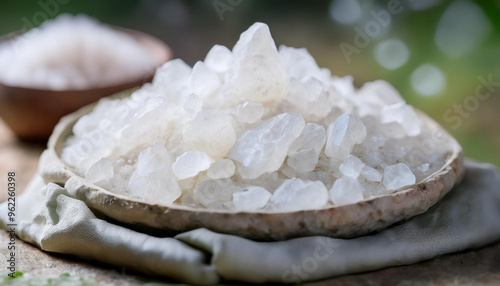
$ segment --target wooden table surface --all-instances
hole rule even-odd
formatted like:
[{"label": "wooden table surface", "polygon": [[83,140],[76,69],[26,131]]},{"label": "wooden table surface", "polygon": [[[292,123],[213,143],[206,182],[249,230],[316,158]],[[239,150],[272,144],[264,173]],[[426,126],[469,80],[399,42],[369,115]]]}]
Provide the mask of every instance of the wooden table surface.
[{"label": "wooden table surface", "polygon": [[[309,283],[307,285],[430,285],[500,285],[500,241],[484,248],[446,255],[431,260],[408,266],[393,267],[367,273],[332,278],[324,281]],[[27,274],[34,276],[57,276],[64,272],[98,282],[103,285],[141,285],[151,282],[159,282],[159,280],[141,275],[127,269],[119,268],[92,261],[85,261],[78,258],[66,255],[46,253],[33,246],[19,240],[15,241],[18,248],[18,269]],[[18,193],[22,192],[30,179],[36,172],[39,156],[45,147],[43,143],[31,143],[19,142],[0,119],[0,193],[0,201],[4,201],[7,197],[6,190],[7,172],[15,170],[18,183]],[[5,264],[8,252],[6,247],[9,237],[7,232],[0,230],[0,265]],[[1,266],[0,274],[6,273],[5,267]],[[172,281],[163,281],[169,283],[176,283]]]}]

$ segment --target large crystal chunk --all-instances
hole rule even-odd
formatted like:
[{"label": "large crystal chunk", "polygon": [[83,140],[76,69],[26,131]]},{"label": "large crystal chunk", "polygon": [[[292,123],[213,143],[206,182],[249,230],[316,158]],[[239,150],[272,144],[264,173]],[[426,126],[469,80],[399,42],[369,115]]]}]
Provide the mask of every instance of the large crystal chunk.
[{"label": "large crystal chunk", "polygon": [[102,158],[89,168],[86,173],[85,178],[88,181],[92,183],[96,183],[100,181],[106,180],[111,178],[114,174],[113,166],[111,162],[105,158]]},{"label": "large crystal chunk", "polygon": [[370,116],[379,116],[382,107],[388,105],[400,103],[404,103],[403,99],[396,89],[387,82],[382,80],[378,80],[366,83],[360,88],[355,97],[353,97],[357,104],[358,113],[361,117]]},{"label": "large crystal chunk", "polygon": [[349,155],[344,162],[344,163],[341,164],[339,168],[343,175],[351,177],[355,179],[357,179],[365,166],[365,164],[357,157],[353,155]]},{"label": "large crystal chunk", "polygon": [[332,187],[329,192],[331,201],[337,206],[340,205],[351,204],[363,200],[363,188],[361,184],[360,184],[358,180],[348,176],[339,178],[335,181]]},{"label": "large crystal chunk", "polygon": [[197,115],[190,123],[184,131],[184,139],[193,149],[204,152],[212,157],[217,158],[225,156],[235,143],[236,137],[232,122],[232,117],[224,112],[216,110],[202,110]]},{"label": "large crystal chunk", "polygon": [[219,179],[215,180],[208,180],[200,182],[197,184],[193,193],[193,200],[208,208],[230,208],[229,204],[232,200],[233,194],[241,191],[241,188],[236,186],[228,179]]},{"label": "large crystal chunk", "polygon": [[298,79],[306,77],[313,77],[323,82],[329,82],[331,75],[329,69],[320,69],[314,59],[305,48],[298,48],[288,47],[281,45],[279,48],[279,53],[282,60],[287,70],[289,77],[294,77]]},{"label": "large crystal chunk", "polygon": [[410,185],[414,184],[416,181],[415,175],[412,172],[408,166],[402,163],[399,163],[394,165],[389,166],[384,169],[383,185],[389,190],[394,190]]},{"label": "large crystal chunk", "polygon": [[218,90],[221,84],[218,74],[214,71],[210,70],[205,63],[201,62],[197,62],[193,68],[190,78],[190,83],[191,91],[195,94],[203,98],[211,95]]},{"label": "large crystal chunk", "polygon": [[176,159],[172,166],[173,171],[178,180],[182,180],[188,178],[196,176],[199,172],[207,170],[214,161],[211,157],[206,154],[202,152],[196,151],[190,151],[183,154]]},{"label": "large crystal chunk", "polygon": [[171,204],[181,195],[181,191],[171,167],[172,165],[172,161],[168,152],[162,145],[157,142],[140,153],[138,158],[137,167],[130,179],[127,188],[132,196],[147,200],[151,202],[163,204]]},{"label": "large crystal chunk", "polygon": [[247,101],[252,101],[262,103],[271,102],[279,100],[284,87],[286,83],[287,75],[285,68],[282,63],[275,45],[270,33],[268,26],[262,23],[254,23],[248,30],[241,34],[240,38],[233,49],[233,61],[229,70],[226,74],[225,83],[225,98],[241,98]]},{"label": "large crystal chunk", "polygon": [[308,78],[301,80],[292,77],[287,85],[288,93],[285,99],[292,106],[291,110],[295,111],[304,115],[305,119],[309,121],[318,121],[324,118],[331,110],[330,101],[328,97],[328,91],[320,81],[314,78]]},{"label": "large crystal chunk", "polygon": [[309,172],[314,170],[318,162],[318,157],[326,141],[326,132],[324,127],[318,124],[312,123],[308,123],[299,137],[293,142],[288,151],[289,157],[287,161],[288,166],[289,166],[299,173]]},{"label": "large crystal chunk", "polygon": [[228,159],[224,159],[215,162],[211,164],[207,171],[207,176],[212,179],[215,179],[228,178],[235,174],[235,166],[232,160]]},{"label": "large crystal chunk", "polygon": [[249,186],[245,191],[236,193],[233,194],[233,203],[236,211],[253,211],[264,208],[268,202],[271,197],[271,193],[266,190],[265,188],[257,186]]},{"label": "large crystal chunk", "polygon": [[416,136],[420,134],[421,130],[421,122],[413,107],[402,102],[395,104],[382,107],[381,118],[381,123],[390,123],[395,122],[399,124],[403,129],[407,136]]},{"label": "large crystal chunk", "polygon": [[207,67],[208,67],[214,71],[221,73],[226,72],[229,68],[233,58],[231,51],[227,47],[219,45],[214,45],[207,54],[204,61]]},{"label": "large crystal chunk", "polygon": [[175,59],[165,63],[156,70],[155,75],[153,81],[153,86],[157,87],[155,93],[161,92],[169,98],[174,101],[178,98],[180,94],[184,94],[188,89],[189,81],[191,74],[192,68],[180,59]]},{"label": "large crystal chunk", "polygon": [[249,101],[237,106],[234,112],[234,114],[238,121],[243,122],[241,123],[251,124],[256,123],[256,122],[261,120],[262,116],[264,115],[265,109],[263,105],[259,103],[253,102],[247,102]]},{"label": "large crystal chunk", "polygon": [[361,174],[366,180],[376,182],[380,182],[382,179],[382,175],[380,172],[373,168],[369,166],[364,166],[361,171]]},{"label": "large crystal chunk", "polygon": [[325,206],[328,201],[328,191],[325,186],[321,181],[308,181],[295,178],[284,181],[279,187],[278,187],[271,197],[269,207],[274,211],[293,211],[313,209],[317,209]]},{"label": "large crystal chunk", "polygon": [[325,153],[328,157],[332,157],[340,159],[345,159],[351,152],[354,145],[362,143],[367,134],[366,127],[360,119],[354,115],[346,113],[337,118],[335,122],[329,125],[327,132],[327,140],[325,149]]},{"label": "large crystal chunk", "polygon": [[269,173],[279,169],[285,160],[289,147],[300,134],[304,128],[305,124],[304,120],[300,114],[294,113],[283,113],[267,120],[244,133],[238,140],[227,156],[239,163],[238,172],[243,179],[253,179],[265,173]]}]

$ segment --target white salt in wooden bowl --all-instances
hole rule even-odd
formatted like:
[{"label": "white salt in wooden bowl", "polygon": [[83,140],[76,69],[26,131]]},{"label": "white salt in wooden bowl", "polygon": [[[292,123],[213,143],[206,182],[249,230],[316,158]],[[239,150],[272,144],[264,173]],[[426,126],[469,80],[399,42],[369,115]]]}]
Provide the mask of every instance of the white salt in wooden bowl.
[{"label": "white salt in wooden bowl", "polygon": [[[436,134],[441,134],[440,140],[434,144],[445,144],[448,148],[447,158],[440,169],[416,184],[406,187],[391,194],[370,198],[354,204],[326,207],[321,209],[287,212],[234,212],[219,210],[191,208],[179,205],[164,205],[152,204],[113,193],[88,182],[83,178],[75,174],[59,157],[66,138],[72,134],[72,127],[78,119],[92,110],[95,104],[85,107],[61,119],[49,141],[48,148],[42,155],[39,170],[46,183],[64,184],[73,195],[83,201],[98,214],[131,227],[160,234],[169,234],[204,227],[217,232],[232,234],[258,240],[280,240],[297,237],[319,235],[346,238],[367,234],[383,229],[397,222],[408,219],[423,212],[436,203],[445,195],[463,178],[465,171],[462,148],[453,137],[446,132],[441,126],[422,112],[417,112],[425,125]],[[130,95],[133,90],[127,90],[112,96],[116,98],[122,98]]]},{"label": "white salt in wooden bowl", "polygon": [[[102,86],[90,86],[85,89],[53,90],[40,88],[13,86],[0,82],[0,115],[5,122],[19,138],[31,140],[46,140],[50,135],[55,125],[61,117],[101,98],[129,88],[149,82],[153,79],[154,73],[146,69],[143,74],[138,78],[126,80],[122,82],[112,84],[102,83]],[[146,50],[154,59],[155,64],[152,69],[158,67],[172,58],[172,54],[169,47],[159,39],[139,31],[116,27],[111,27],[116,30],[127,34]],[[0,37],[0,42],[11,40],[25,31],[19,31]]]}]

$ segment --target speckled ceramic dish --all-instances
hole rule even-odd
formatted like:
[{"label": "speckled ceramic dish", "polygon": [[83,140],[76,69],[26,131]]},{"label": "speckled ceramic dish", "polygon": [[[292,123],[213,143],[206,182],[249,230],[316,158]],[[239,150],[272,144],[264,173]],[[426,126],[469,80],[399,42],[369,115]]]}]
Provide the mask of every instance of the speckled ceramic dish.
[{"label": "speckled ceramic dish", "polygon": [[[417,112],[428,129],[441,136],[438,144],[445,144],[448,148],[447,157],[442,167],[436,172],[414,185],[406,187],[391,194],[369,198],[354,204],[311,210],[275,213],[263,212],[233,212],[218,210],[188,208],[180,205],[157,205],[115,194],[88,182],[83,178],[75,174],[59,157],[66,138],[71,135],[74,123],[82,116],[90,112],[94,106],[90,105],[63,118],[56,127],[49,141],[48,149],[42,155],[39,171],[46,182],[64,184],[68,190],[99,214],[133,227],[168,233],[185,231],[203,227],[219,232],[237,235],[258,240],[281,240],[296,237],[318,235],[347,238],[366,234],[383,229],[397,222],[408,219],[423,212],[436,203],[463,178],[465,171],[462,148],[442,127],[422,112]],[[128,90],[115,95],[115,97],[129,96],[132,91]]]}]

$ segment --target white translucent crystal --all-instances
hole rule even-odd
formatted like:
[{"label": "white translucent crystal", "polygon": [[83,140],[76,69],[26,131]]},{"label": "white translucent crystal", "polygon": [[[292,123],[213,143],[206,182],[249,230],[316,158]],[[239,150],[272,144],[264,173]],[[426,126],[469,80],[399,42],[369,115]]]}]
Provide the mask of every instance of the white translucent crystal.
[{"label": "white translucent crystal", "polygon": [[332,187],[329,192],[330,198],[334,205],[338,206],[339,205],[351,204],[363,200],[363,188],[361,184],[360,184],[358,180],[351,177],[346,176],[340,178],[335,181]]},{"label": "white translucent crystal", "polygon": [[279,48],[279,53],[288,73],[289,77],[301,78],[308,77],[313,77],[321,81],[325,82],[329,81],[331,75],[329,69],[320,69],[314,59],[309,53],[306,48],[298,48],[288,47],[281,45]]},{"label": "white translucent crystal", "polygon": [[255,123],[261,120],[261,119],[264,114],[265,110],[264,106],[260,103],[252,102],[247,102],[249,101],[237,106],[234,112],[234,114],[238,121],[243,122],[241,123],[251,124]]},{"label": "white translucent crystal", "polygon": [[272,192],[282,184],[288,177],[280,171],[274,171],[274,172],[262,174],[262,175],[254,179],[243,179],[237,174],[231,178],[237,186],[249,186],[254,185],[263,187]]},{"label": "white translucent crystal", "polygon": [[193,193],[193,199],[198,203],[208,208],[222,208],[227,205],[227,202],[231,202],[234,193],[241,191],[241,188],[237,187],[228,179],[218,179],[216,180],[208,180],[199,182],[196,186]]},{"label": "white translucent crystal", "polygon": [[293,142],[288,151],[289,158],[288,156],[287,164],[297,172],[300,173],[312,171],[314,170],[318,162],[318,157],[326,141],[326,133],[325,128],[321,125],[313,123],[308,123],[298,138]]},{"label": "white translucent crystal", "polygon": [[391,193],[391,191],[389,191],[379,182],[366,182],[362,185],[363,187],[363,194],[364,198],[369,198],[375,196],[385,195]]},{"label": "white translucent crystal", "polygon": [[221,84],[218,74],[214,71],[208,68],[205,63],[198,61],[194,66],[192,72],[190,76],[189,83],[191,88],[191,92],[203,98],[211,95],[218,90]]},{"label": "white translucent crystal", "polygon": [[404,100],[401,96],[398,91],[387,82],[382,80],[375,80],[377,81],[369,82],[365,83],[358,91],[355,97],[352,98],[356,101],[359,116],[364,117],[370,115],[374,116],[378,116],[381,112],[381,108],[385,106],[400,103],[404,103]]},{"label": "white translucent crystal", "polygon": [[136,164],[135,160],[125,159],[126,158],[121,158],[114,162],[113,168],[115,175],[110,179],[106,181],[103,181],[96,183],[98,185],[113,192],[121,194],[128,194],[127,186],[130,178],[133,173],[136,169]]},{"label": "white translucent crystal", "polygon": [[236,168],[232,160],[228,159],[224,159],[215,162],[211,164],[207,171],[207,176],[212,179],[215,179],[228,178],[235,174],[235,168]]},{"label": "white translucent crystal", "polygon": [[270,33],[268,26],[262,23],[255,23],[246,31],[242,33],[239,40],[233,49],[233,60],[225,78],[225,94],[226,98],[241,98],[250,101],[265,103],[279,100],[284,87],[286,83],[287,75],[285,68],[282,63],[275,45]]},{"label": "white translucent crystal", "polygon": [[127,154],[138,151],[137,146],[142,146],[140,150],[156,141],[163,141],[165,137],[171,133],[169,128],[172,124],[166,124],[175,119],[172,116],[181,110],[177,109],[174,110],[165,98],[153,97],[145,101],[140,111],[136,112],[132,121],[114,134],[115,146],[112,145],[107,147],[114,147],[114,150],[110,149],[102,148],[102,151],[121,154]]},{"label": "white translucent crystal", "polygon": [[179,156],[173,164],[172,169],[177,179],[180,180],[196,176],[199,172],[207,170],[214,161],[212,158],[205,153],[197,151],[189,151]]},{"label": "white translucent crystal", "polygon": [[351,76],[347,76],[341,77],[333,76],[330,84],[338,94],[344,98],[352,98],[355,94],[356,93],[355,88],[353,82],[353,77]]},{"label": "white translucent crystal", "polygon": [[380,182],[382,179],[382,174],[374,168],[364,165],[361,171],[361,174],[366,180],[376,182]]},{"label": "white translucent crystal", "polygon": [[389,190],[394,190],[410,185],[415,184],[416,180],[415,176],[407,165],[402,163],[398,163],[387,167],[384,170],[383,185]]},{"label": "white translucent crystal", "polygon": [[344,163],[341,164],[339,168],[342,173],[346,176],[353,177],[351,178],[357,179],[365,166],[365,164],[357,157],[353,155],[349,155],[344,162]]},{"label": "white translucent crystal", "polygon": [[274,211],[279,211],[283,212],[288,211],[293,211],[313,209],[317,209],[326,205],[328,201],[328,191],[325,186],[321,181],[308,181],[294,178],[285,181],[278,187],[271,197],[269,207]]},{"label": "white translucent crystal", "polygon": [[311,149],[317,154],[319,154],[323,147],[326,141],[326,132],[325,128],[321,125],[313,123],[309,123],[305,125],[305,126],[302,132],[297,139],[293,142],[288,151],[288,154],[291,155],[294,153],[302,151]]},{"label": "white translucent crystal", "polygon": [[354,145],[362,143],[365,138],[367,133],[366,128],[362,121],[354,115],[346,113],[337,118],[335,122],[330,124],[327,131],[327,138],[325,150],[325,154],[330,157],[341,159],[347,158],[347,157],[351,152]]},{"label": "white translucent crystal", "polygon": [[236,140],[235,132],[232,123],[233,118],[229,115],[219,110],[202,110],[197,115],[189,124],[184,131],[184,140],[189,146],[196,150],[204,152],[213,157],[216,158],[225,156],[233,146]]},{"label": "white translucent crystal", "polygon": [[165,63],[156,70],[154,78],[152,83],[156,87],[166,96],[174,101],[179,98],[179,95],[184,93],[188,90],[190,75],[191,77],[192,68],[180,59],[175,59]]},{"label": "white translucent crystal", "polygon": [[[182,191],[183,189],[184,195],[187,191],[191,191],[196,183],[197,183],[198,178],[194,177],[189,177],[189,178],[178,180],[178,184],[181,189]],[[202,177],[204,177],[203,175]]]},{"label": "white translucent crystal", "polygon": [[390,123],[385,123],[384,126],[383,130],[381,131],[382,135],[388,138],[395,139],[401,139],[405,138],[406,134],[405,130],[403,128],[399,123],[395,122],[388,122]]},{"label": "white translucent crystal", "polygon": [[214,45],[207,54],[204,61],[207,67],[219,73],[223,73],[227,71],[232,61],[233,56],[231,52],[227,47],[220,45]]},{"label": "white translucent crystal", "polygon": [[128,181],[123,176],[119,175],[114,176],[108,180],[102,181],[100,181],[96,183],[95,184],[101,187],[112,191],[121,194],[126,193],[126,189]]},{"label": "white translucent crystal", "polygon": [[181,191],[171,167],[172,165],[172,161],[168,152],[162,145],[157,142],[140,153],[138,158],[137,167],[130,179],[127,187],[130,193],[134,197],[142,198],[154,203],[165,204],[171,204],[181,195]]},{"label": "white translucent crystal", "polygon": [[329,114],[324,118],[324,122],[331,122],[331,119],[335,119],[340,113],[351,113],[354,111],[355,107],[351,93],[348,98],[340,92],[335,86],[333,80],[328,89],[328,99],[330,103],[331,109]]},{"label": "white translucent crystal", "polygon": [[[290,165],[286,165],[281,171],[281,173],[289,178],[292,178],[297,177],[298,174]],[[290,159],[291,158],[287,159],[290,160]]]},{"label": "white translucent crystal", "polygon": [[185,97],[183,102],[183,106],[182,106],[185,111],[198,112],[202,109],[203,102],[201,98],[197,95],[195,94],[191,94],[186,97]]},{"label": "white translucent crystal", "polygon": [[203,206],[194,200],[193,195],[192,193],[188,193],[184,195],[183,195],[181,200],[181,204],[185,206],[194,208],[199,207],[203,207]]},{"label": "white translucent crystal", "polygon": [[402,102],[395,104],[382,107],[381,116],[381,123],[390,123],[394,122],[400,124],[407,136],[416,136],[420,134],[421,130],[421,122],[413,107]]},{"label": "white translucent crystal", "polygon": [[112,178],[114,174],[113,167],[112,163],[107,159],[106,158],[102,158],[102,159],[98,161],[87,170],[85,177],[86,180],[92,183],[96,183],[100,181],[105,180]]},{"label": "white translucent crystal", "polygon": [[116,173],[125,177],[129,177],[133,172],[135,170],[135,166],[133,166],[136,162],[135,158],[133,159],[125,157],[120,157],[114,162],[113,167]]},{"label": "white translucent crystal", "polygon": [[233,203],[236,211],[253,211],[264,208],[269,201],[271,197],[271,193],[262,187],[256,186],[250,186],[245,190],[241,192],[235,193],[233,195]]},{"label": "white translucent crystal", "polygon": [[304,114],[306,120],[311,121],[317,121],[324,118],[331,110],[330,101],[328,97],[328,91],[324,85],[318,79],[310,77],[302,80],[291,78],[288,83],[287,90],[288,88],[288,93],[284,100],[291,105],[291,110]]},{"label": "white translucent crystal", "polygon": [[229,153],[228,157],[239,163],[238,172],[243,179],[251,179],[256,178],[260,175],[278,170],[285,160],[289,147],[300,134],[304,128],[305,124],[304,120],[300,114],[294,113],[283,113],[267,120],[257,126],[250,129],[241,136]]},{"label": "white translucent crystal", "polygon": [[318,154],[312,149],[309,149],[297,152],[289,156],[287,160],[287,165],[291,167],[295,171],[298,173],[302,173],[312,171],[315,169],[318,162]]}]

